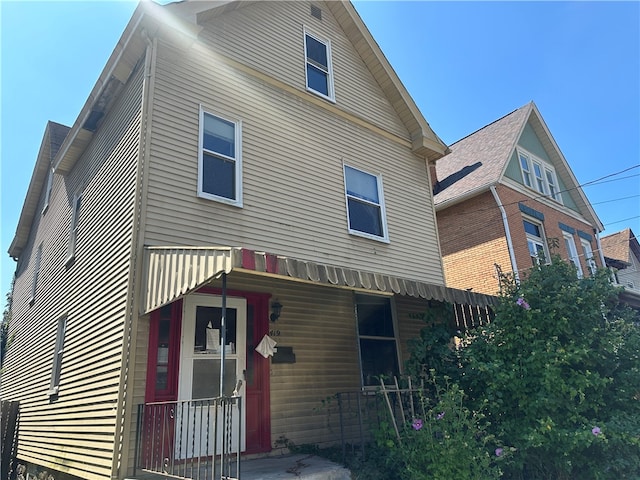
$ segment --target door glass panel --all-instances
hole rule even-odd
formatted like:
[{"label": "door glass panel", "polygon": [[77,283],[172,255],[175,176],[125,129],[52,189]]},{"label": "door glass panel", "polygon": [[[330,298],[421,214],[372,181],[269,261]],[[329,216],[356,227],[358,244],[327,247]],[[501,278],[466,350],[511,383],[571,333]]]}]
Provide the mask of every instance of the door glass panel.
[{"label": "door glass panel", "polygon": [[[221,360],[214,358],[198,358],[193,360],[192,400],[211,398],[220,396],[219,392],[220,380],[220,368]],[[231,395],[236,385],[236,359],[225,359],[225,368],[224,395]]]},{"label": "door glass panel", "polygon": [[[221,326],[222,308],[216,307],[198,306],[196,312],[196,320],[194,342],[194,353],[220,353],[221,337]],[[235,309],[227,308],[226,313],[226,343],[230,348],[227,349],[227,353],[235,353],[234,347],[237,343],[236,339],[237,333],[237,313]]]}]

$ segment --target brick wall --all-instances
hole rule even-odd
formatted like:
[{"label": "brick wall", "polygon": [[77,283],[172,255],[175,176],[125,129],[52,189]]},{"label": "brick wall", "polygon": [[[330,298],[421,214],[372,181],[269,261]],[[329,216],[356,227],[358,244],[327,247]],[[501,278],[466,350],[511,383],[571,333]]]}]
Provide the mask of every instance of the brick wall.
[{"label": "brick wall", "polygon": [[[496,263],[505,274],[513,271],[509,255],[504,226],[500,211],[490,191],[436,213],[447,286],[462,289],[472,288],[475,293],[497,294],[499,287],[496,271]],[[522,220],[523,216],[518,204],[520,202],[544,215],[543,227],[547,239],[558,246],[549,250],[551,254],[558,254],[566,260],[568,256],[559,223],[592,235],[591,246],[597,265],[601,266],[593,229],[591,225],[542,202],[526,197],[521,193],[503,185],[498,185],[496,189],[506,212],[518,269],[521,277],[532,265]],[[576,232],[573,236],[584,273],[588,275],[588,267],[582,255],[581,239]]]}]

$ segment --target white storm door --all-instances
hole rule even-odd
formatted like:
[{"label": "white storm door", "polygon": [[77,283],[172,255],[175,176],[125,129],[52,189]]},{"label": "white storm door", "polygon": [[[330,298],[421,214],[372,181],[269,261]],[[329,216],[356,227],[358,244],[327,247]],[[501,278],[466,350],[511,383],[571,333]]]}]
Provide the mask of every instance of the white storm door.
[{"label": "white storm door", "polygon": [[[176,413],[176,458],[190,458],[213,454],[213,431],[216,414],[214,407],[202,406],[193,401],[212,399],[220,396],[220,369],[222,356],[221,333],[222,298],[218,296],[193,294],[185,298],[182,327],[178,396],[179,405],[185,405]],[[222,395],[231,396],[239,380],[243,381],[239,394],[244,397],[244,374],[246,367],[246,299],[227,297],[226,304],[226,323],[225,370]],[[238,406],[234,404],[232,415],[233,419],[231,444],[233,452],[237,450],[238,440],[237,435],[238,421],[242,421],[241,449],[245,451],[245,436],[246,414],[243,400],[242,411],[238,412]],[[222,437],[222,419],[221,408],[218,408],[217,447],[216,455],[221,453]],[[192,401],[191,404],[182,403]]]}]

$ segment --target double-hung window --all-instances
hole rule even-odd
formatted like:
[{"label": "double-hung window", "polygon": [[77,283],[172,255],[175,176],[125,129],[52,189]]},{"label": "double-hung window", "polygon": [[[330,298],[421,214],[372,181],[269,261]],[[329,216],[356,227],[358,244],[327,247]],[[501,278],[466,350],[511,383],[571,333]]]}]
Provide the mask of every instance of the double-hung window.
[{"label": "double-hung window", "polygon": [[349,233],[369,238],[388,242],[388,237],[381,176],[374,175],[345,165],[344,170]]},{"label": "double-hung window", "polygon": [[393,382],[393,377],[399,375],[399,369],[398,350],[392,311],[391,298],[379,296],[357,294],[355,298],[356,302],[356,315],[358,330],[362,379],[362,383],[364,387],[380,385],[380,378],[384,379],[385,383]]},{"label": "double-hung window", "polygon": [[200,138],[199,161],[198,194],[201,197],[241,207],[242,203],[241,139],[241,121],[226,119],[207,112],[201,109],[200,118]]},{"label": "double-hung window", "polygon": [[549,256],[546,250],[545,240],[542,225],[526,219],[524,219],[523,223],[528,245],[528,249],[532,260],[532,264],[535,266],[548,261]]},{"label": "double-hung window", "polygon": [[66,326],[66,316],[60,317],[57,322],[57,328],[52,367],[52,372],[49,395],[54,395],[58,393],[60,382],[62,359],[64,348],[64,341]]},{"label": "double-hung window", "polygon": [[562,203],[562,199],[555,171],[552,166],[548,164],[529,153],[518,149],[518,155],[523,182],[527,187],[534,189],[538,192],[555,200]]},{"label": "double-hung window", "polygon": [[566,250],[567,250],[569,260],[573,264],[576,269],[577,274],[578,278],[582,278],[583,274],[577,250],[573,236],[567,232],[563,232],[563,236]]},{"label": "double-hung window", "polygon": [[41,243],[38,247],[36,251],[34,262],[34,267],[32,279],[32,285],[30,298],[28,303],[32,304],[35,300],[36,291],[37,289],[38,279],[40,272],[41,264],[43,249],[43,244]]},{"label": "double-hung window", "polygon": [[71,261],[75,258],[75,254],[76,244],[78,229],[78,224],[80,212],[82,196],[80,193],[76,193],[74,197],[72,209],[72,217],[70,227],[70,236],[68,248],[67,263]]},{"label": "double-hung window", "polygon": [[584,257],[586,263],[592,276],[596,273],[597,269],[597,265],[594,258],[593,253],[590,242],[585,239],[581,239],[581,244]]},{"label": "double-hung window", "polygon": [[333,74],[332,71],[330,42],[311,34],[306,29],[304,33],[305,47],[306,69],[306,85],[307,89],[334,102]]},{"label": "double-hung window", "polygon": [[53,184],[54,174],[54,170],[52,166],[49,170],[47,180],[47,186],[46,184],[44,203],[42,213],[44,214],[47,209],[48,208],[52,190]]}]

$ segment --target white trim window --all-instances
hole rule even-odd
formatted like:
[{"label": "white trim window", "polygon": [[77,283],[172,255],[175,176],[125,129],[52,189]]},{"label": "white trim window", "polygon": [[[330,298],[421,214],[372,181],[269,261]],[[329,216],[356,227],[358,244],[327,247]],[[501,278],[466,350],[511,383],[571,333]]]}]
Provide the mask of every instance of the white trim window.
[{"label": "white trim window", "polygon": [[352,167],[344,165],[344,174],[349,233],[380,241],[389,242],[388,235],[384,202],[382,180],[381,175],[374,175]]},{"label": "white trim window", "polygon": [[590,242],[584,238],[580,240],[585,261],[586,265],[587,265],[591,275],[595,275],[597,269],[597,265],[593,253]]},{"label": "white trim window", "polygon": [[334,91],[331,54],[331,48],[330,41],[322,39],[306,30],[305,27],[304,32],[305,60],[305,68],[306,86],[307,90],[323,97],[333,102],[335,100]]},{"label": "white trim window", "polygon": [[355,298],[356,316],[358,330],[360,361],[361,365],[362,385],[366,387],[380,386],[380,378],[384,379],[385,383],[393,382],[393,377],[400,375],[398,349],[392,305],[390,297],[356,294]]},{"label": "white trim window", "polygon": [[583,273],[575,242],[573,237],[574,236],[567,232],[563,232],[563,237],[566,249],[568,254],[568,258],[576,269],[577,274],[578,278],[583,278]]},{"label": "white trim window", "polygon": [[62,358],[64,350],[64,342],[66,326],[66,315],[58,319],[57,324],[56,338],[52,366],[52,373],[49,394],[52,395],[56,395],[59,390],[62,362]]},{"label": "white trim window", "polygon": [[31,304],[35,301],[35,297],[37,288],[39,273],[40,273],[41,263],[43,249],[43,245],[41,242],[36,251],[34,262],[34,267],[32,281],[31,295],[29,299],[29,303]]},{"label": "white trim window", "polygon": [[528,219],[523,219],[523,224],[527,240],[528,248],[533,265],[535,266],[541,263],[548,263],[549,258],[550,258],[548,253],[543,229],[541,224]]},{"label": "white trim window", "polygon": [[78,225],[81,206],[82,197],[82,193],[75,193],[72,208],[72,216],[70,226],[70,233],[67,259],[67,263],[75,258],[75,253],[78,229]]},{"label": "white trim window", "polygon": [[561,203],[562,203],[562,197],[558,185],[556,174],[554,168],[542,160],[525,151],[518,149],[518,155],[520,167],[524,184],[528,187],[533,189],[546,196],[548,196]]},{"label": "white trim window", "polygon": [[51,167],[48,172],[47,181],[45,192],[44,203],[43,207],[42,214],[44,214],[48,208],[53,185],[54,173],[54,169],[55,168]]},{"label": "white trim window", "polygon": [[242,176],[241,153],[241,121],[226,119],[208,112],[201,108],[200,115],[199,159],[198,170],[198,196],[204,198],[236,206],[242,207]]}]

